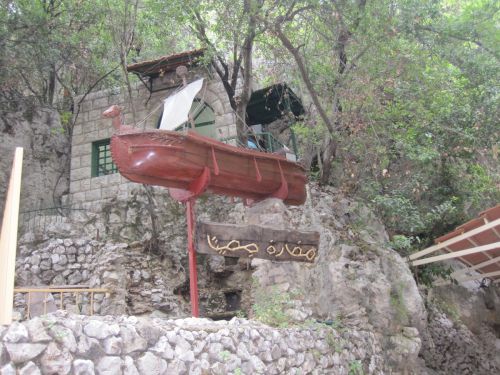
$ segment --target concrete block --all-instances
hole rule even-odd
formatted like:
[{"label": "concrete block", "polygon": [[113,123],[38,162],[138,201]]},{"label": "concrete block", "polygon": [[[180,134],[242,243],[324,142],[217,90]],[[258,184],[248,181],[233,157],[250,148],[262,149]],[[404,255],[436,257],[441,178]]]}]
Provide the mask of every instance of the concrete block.
[{"label": "concrete block", "polygon": [[117,185],[113,186],[109,186],[101,189],[101,195],[103,199],[112,198],[117,196],[119,191],[119,186]]},{"label": "concrete block", "polygon": [[126,113],[124,116],[124,123],[127,124],[133,124],[134,121],[132,113]]},{"label": "concrete block", "polygon": [[235,123],[235,121],[234,114],[232,113],[226,113],[228,114],[224,114],[221,119],[221,125],[231,125]]},{"label": "concrete block", "polygon": [[102,116],[102,112],[104,112],[100,109],[93,109],[93,110],[89,112],[89,119],[90,121],[95,120],[97,120],[101,118]]},{"label": "concrete block", "polygon": [[71,162],[71,170],[77,169],[81,167],[80,162],[80,157],[78,156],[74,157],[72,157]]},{"label": "concrete block", "polygon": [[108,184],[108,176],[106,175],[102,176],[96,177],[92,177],[91,181],[90,185],[91,189],[98,189],[104,186],[107,186]]},{"label": "concrete block", "polygon": [[233,124],[228,126],[228,131],[229,137],[233,137],[237,135],[237,129],[236,124]]},{"label": "concrete block", "polygon": [[85,120],[87,121],[82,122],[82,133],[83,135],[87,135],[88,133],[96,130],[95,127],[95,121],[91,121]]},{"label": "concrete block", "polygon": [[73,181],[81,180],[86,179],[90,177],[90,168],[84,167],[86,168],[80,168],[72,170],[70,174],[70,180]]},{"label": "concrete block", "polygon": [[100,129],[98,132],[98,139],[103,139],[110,138],[113,133],[113,130],[110,128],[106,128],[104,129]]},{"label": "concrete block", "polygon": [[102,109],[103,112],[109,105],[108,97],[101,97],[103,98],[94,99],[92,102],[92,109],[95,110]]},{"label": "concrete block", "polygon": [[[97,141],[103,139],[99,137],[99,132],[97,131],[90,131],[86,134],[87,138],[87,142],[92,142]],[[90,148],[90,143],[89,146]]]},{"label": "concrete block", "polygon": [[99,188],[100,189],[95,189],[85,192],[85,200],[88,201],[96,201],[101,199],[101,189]]},{"label": "concrete block", "polygon": [[113,173],[115,174],[108,175],[108,186],[117,185],[121,183],[121,175],[118,173]]},{"label": "concrete block", "polygon": [[81,191],[87,191],[91,190],[91,178],[86,178],[88,179],[81,180],[80,183],[80,187]]},{"label": "concrete block", "polygon": [[84,192],[80,192],[72,195],[71,200],[74,203],[78,203],[85,202],[85,194]]},{"label": "concrete block", "polygon": [[87,136],[83,134],[78,134],[80,135],[73,135],[73,140],[72,138],[73,145],[78,145],[86,143],[86,140]]},{"label": "concrete block", "polygon": [[80,112],[74,121],[75,125],[83,125],[87,120],[83,114],[81,113]]},{"label": "concrete block", "polygon": [[73,128],[73,133],[74,137],[76,135],[81,135],[83,130],[83,128],[81,124],[75,124]]},{"label": "concrete block", "polygon": [[128,193],[129,191],[128,186],[129,188],[129,184],[120,184],[122,185],[118,185],[117,198],[120,199],[127,199],[129,195]]},{"label": "concrete block", "polygon": [[80,192],[80,181],[71,181],[70,184],[70,193],[75,193]]},{"label": "concrete block", "polygon": [[89,144],[75,145],[73,143],[72,150],[72,157],[83,156],[81,155],[89,154],[91,151],[90,145]]},{"label": "concrete block", "polygon": [[118,93],[117,94],[111,95],[110,95],[108,99],[109,105],[120,105],[123,101],[123,97]]},{"label": "concrete block", "polygon": [[106,119],[100,118],[102,119],[96,120],[96,129],[94,130],[101,130],[103,129],[112,128],[112,123],[110,119]]},{"label": "concrete block", "polygon": [[81,103],[80,108],[80,113],[88,112],[92,110],[92,102],[88,100],[85,100],[85,101]]},{"label": "concrete block", "polygon": [[80,158],[80,167],[89,167],[91,166],[91,162],[92,158],[91,154],[85,154],[87,155],[82,155]]}]

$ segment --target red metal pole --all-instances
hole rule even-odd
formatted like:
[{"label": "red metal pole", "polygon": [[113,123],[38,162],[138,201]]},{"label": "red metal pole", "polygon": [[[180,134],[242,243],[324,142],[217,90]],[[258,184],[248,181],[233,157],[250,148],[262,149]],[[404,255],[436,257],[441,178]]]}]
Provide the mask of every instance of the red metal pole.
[{"label": "red metal pole", "polygon": [[188,244],[189,262],[190,285],[190,289],[191,309],[193,317],[199,317],[198,295],[197,278],[196,259],[196,255],[194,243],[194,225],[195,221],[194,208],[195,199],[188,199],[186,202],[187,233]]}]

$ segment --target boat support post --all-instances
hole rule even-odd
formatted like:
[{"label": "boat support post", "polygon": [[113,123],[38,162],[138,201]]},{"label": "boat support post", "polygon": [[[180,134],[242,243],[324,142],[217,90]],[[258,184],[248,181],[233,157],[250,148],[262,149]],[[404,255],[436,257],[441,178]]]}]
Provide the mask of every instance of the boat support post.
[{"label": "boat support post", "polygon": [[198,293],[197,278],[196,257],[196,253],[194,243],[194,227],[195,219],[194,210],[195,198],[190,198],[185,202],[186,208],[187,228],[188,250],[189,262],[190,284],[190,294],[192,317],[199,317]]},{"label": "boat support post", "polygon": [[[196,253],[194,241],[195,219],[194,207],[197,197],[207,190],[211,176],[211,170],[206,166],[199,177],[192,181],[187,190],[183,189],[170,188],[169,192],[172,198],[185,204],[186,210],[187,232],[189,266],[191,311],[193,317],[199,317],[199,310],[198,293],[196,259]],[[215,154],[212,155],[215,159]],[[216,169],[218,170],[218,165]]]}]

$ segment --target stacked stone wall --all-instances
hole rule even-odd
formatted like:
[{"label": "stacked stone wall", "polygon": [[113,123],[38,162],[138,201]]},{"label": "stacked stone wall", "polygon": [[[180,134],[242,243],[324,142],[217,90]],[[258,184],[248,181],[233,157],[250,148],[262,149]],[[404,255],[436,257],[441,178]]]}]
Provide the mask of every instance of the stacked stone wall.
[{"label": "stacked stone wall", "polygon": [[243,319],[215,322],[205,319],[192,318],[175,320],[145,319],[124,316],[118,317],[86,317],[59,312],[46,316],[0,328],[0,374],[60,374],[200,374],[271,374],[379,374],[390,373],[390,365],[375,335],[371,332],[354,330],[336,330],[323,324],[313,324],[309,326],[278,329]]}]

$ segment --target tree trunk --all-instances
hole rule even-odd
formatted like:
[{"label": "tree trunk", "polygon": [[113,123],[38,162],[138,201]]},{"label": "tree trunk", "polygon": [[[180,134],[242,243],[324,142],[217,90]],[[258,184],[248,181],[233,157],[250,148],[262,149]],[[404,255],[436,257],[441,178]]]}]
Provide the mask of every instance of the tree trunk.
[{"label": "tree trunk", "polygon": [[326,144],[321,156],[322,162],[322,167],[321,174],[319,182],[322,185],[328,184],[331,176],[332,166],[333,161],[336,156],[337,150],[337,142],[329,138],[326,142]]}]

